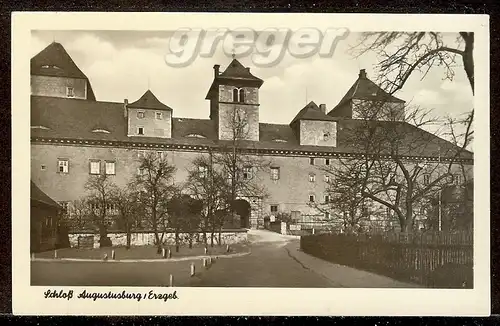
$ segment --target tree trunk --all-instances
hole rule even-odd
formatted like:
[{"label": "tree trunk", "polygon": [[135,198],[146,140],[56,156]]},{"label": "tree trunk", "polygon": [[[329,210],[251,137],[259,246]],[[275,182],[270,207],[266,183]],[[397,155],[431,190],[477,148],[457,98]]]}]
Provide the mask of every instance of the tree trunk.
[{"label": "tree trunk", "polygon": [[214,243],[215,229],[212,229],[211,234],[211,247],[214,247]]},{"label": "tree trunk", "polygon": [[221,244],[221,232],[222,228],[220,228],[218,234],[218,243],[220,247]]},{"label": "tree trunk", "polygon": [[131,243],[131,228],[129,224],[127,222],[126,227],[126,249],[130,249]]},{"label": "tree trunk", "polygon": [[189,249],[192,249],[193,243],[194,234],[191,232],[189,235]]},{"label": "tree trunk", "polygon": [[175,240],[176,248],[176,252],[179,252],[179,230],[177,227],[175,230]]}]

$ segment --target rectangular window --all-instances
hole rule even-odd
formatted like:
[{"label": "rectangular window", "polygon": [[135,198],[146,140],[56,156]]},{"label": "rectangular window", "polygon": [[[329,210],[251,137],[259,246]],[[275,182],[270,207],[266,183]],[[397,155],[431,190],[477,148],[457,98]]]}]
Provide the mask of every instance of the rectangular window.
[{"label": "rectangular window", "polygon": [[69,160],[67,159],[58,159],[58,172],[61,173],[69,173]]},{"label": "rectangular window", "polygon": [[69,202],[59,202],[59,203],[62,208],[62,212],[63,216],[68,216],[69,214]]},{"label": "rectangular window", "polygon": [[137,114],[137,118],[140,119],[144,119],[145,117],[145,112],[143,111],[138,111]]},{"label": "rectangular window", "polygon": [[137,174],[140,176],[144,175],[145,173],[145,169],[143,168],[138,168],[137,170]]},{"label": "rectangular window", "polygon": [[315,182],[315,174],[309,174],[309,182]]},{"label": "rectangular window", "polygon": [[315,196],[313,195],[309,195],[309,202],[315,202]]},{"label": "rectangular window", "polygon": [[330,160],[331,159],[327,158],[325,160],[325,165],[329,166],[330,164]]},{"label": "rectangular window", "polygon": [[115,175],[115,162],[113,161],[107,161],[105,165],[105,173],[108,175]]},{"label": "rectangular window", "polygon": [[460,174],[454,174],[453,178],[454,178],[453,184],[454,183],[455,185],[459,185],[463,182],[461,182],[462,179]]},{"label": "rectangular window", "polygon": [[140,135],[144,135],[144,127],[137,127],[137,134]]},{"label": "rectangular window", "polygon": [[198,166],[199,177],[200,176],[202,178],[206,178],[207,174],[207,167],[205,166]]},{"label": "rectangular window", "polygon": [[448,176],[447,179],[447,183],[449,184],[453,184],[454,180],[453,174],[452,176]]},{"label": "rectangular window", "polygon": [[72,87],[67,87],[66,89],[67,93],[67,97],[71,97],[70,98],[74,97],[74,88]]},{"label": "rectangular window", "polygon": [[145,156],[145,151],[143,150],[139,150],[138,153],[138,158],[144,158]]},{"label": "rectangular window", "polygon": [[271,170],[271,179],[275,181],[279,180],[280,178],[280,168],[278,167],[272,167]]},{"label": "rectangular window", "polygon": [[324,203],[329,203],[330,201],[330,196],[329,195],[325,195],[324,198]]},{"label": "rectangular window", "polygon": [[98,160],[91,160],[90,163],[90,172],[88,173],[95,175],[100,174],[100,161]]},{"label": "rectangular window", "polygon": [[325,212],[324,215],[324,219],[327,219],[327,221],[330,217],[330,213],[329,212]]},{"label": "rectangular window", "polygon": [[41,170],[44,171],[46,170],[46,165],[44,164],[41,165]]},{"label": "rectangular window", "polygon": [[270,205],[270,209],[271,213],[277,213],[278,211],[278,205]]},{"label": "rectangular window", "polygon": [[325,182],[328,183],[330,182],[330,176],[329,175],[325,175],[324,178]]},{"label": "rectangular window", "polygon": [[162,151],[157,151],[157,157],[158,159],[163,160],[164,158],[164,152]]},{"label": "rectangular window", "polygon": [[162,112],[156,112],[156,119],[158,120],[162,120]]},{"label": "rectangular window", "polygon": [[248,180],[248,179],[252,179],[253,175],[252,174],[252,167],[244,167],[243,170],[243,179]]},{"label": "rectangular window", "polygon": [[315,165],[315,159],[314,158],[310,158],[310,165]]},{"label": "rectangular window", "polygon": [[424,185],[429,185],[430,183],[430,175],[428,174],[424,174],[423,177],[423,181]]}]

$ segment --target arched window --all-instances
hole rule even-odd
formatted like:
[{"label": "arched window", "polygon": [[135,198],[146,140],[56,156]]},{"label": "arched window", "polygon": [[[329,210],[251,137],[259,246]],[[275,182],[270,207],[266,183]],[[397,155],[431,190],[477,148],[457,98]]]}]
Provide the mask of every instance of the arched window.
[{"label": "arched window", "polygon": [[239,101],[240,103],[244,103],[245,101],[245,92],[243,88],[239,89]]},{"label": "arched window", "polygon": [[239,100],[239,90],[236,88],[234,88],[233,91],[233,102],[238,102]]}]

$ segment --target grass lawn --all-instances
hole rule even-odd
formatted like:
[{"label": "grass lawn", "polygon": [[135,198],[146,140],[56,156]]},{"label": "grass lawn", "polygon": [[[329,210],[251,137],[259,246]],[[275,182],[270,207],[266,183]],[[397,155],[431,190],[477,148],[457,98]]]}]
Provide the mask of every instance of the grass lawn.
[{"label": "grass lawn", "polygon": [[[111,261],[111,251],[115,250],[115,260],[130,259],[162,259],[162,255],[157,253],[157,248],[154,246],[142,246],[138,247],[131,247],[129,250],[124,247],[114,247],[90,249],[66,248],[57,250],[57,258],[69,258],[92,259],[101,260],[106,253]],[[230,246],[230,252],[226,253],[226,245],[212,247],[208,246],[208,254],[212,256],[220,256],[224,255],[244,252],[248,252],[249,248],[246,244],[234,244]],[[203,246],[197,246],[190,249],[189,247],[180,247],[177,253],[174,246],[170,246],[172,258],[199,256],[205,255]],[[48,251],[46,252],[36,253],[34,258],[54,258],[54,251]]]}]

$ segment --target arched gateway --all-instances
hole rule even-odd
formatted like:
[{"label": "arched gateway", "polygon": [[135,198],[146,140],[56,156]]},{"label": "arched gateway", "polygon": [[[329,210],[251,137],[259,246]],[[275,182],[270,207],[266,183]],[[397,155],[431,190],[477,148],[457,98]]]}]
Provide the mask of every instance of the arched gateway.
[{"label": "arched gateway", "polygon": [[240,224],[242,228],[257,229],[264,229],[264,221],[262,211],[262,198],[254,196],[252,197],[238,197],[235,202],[235,211],[240,217]]}]

